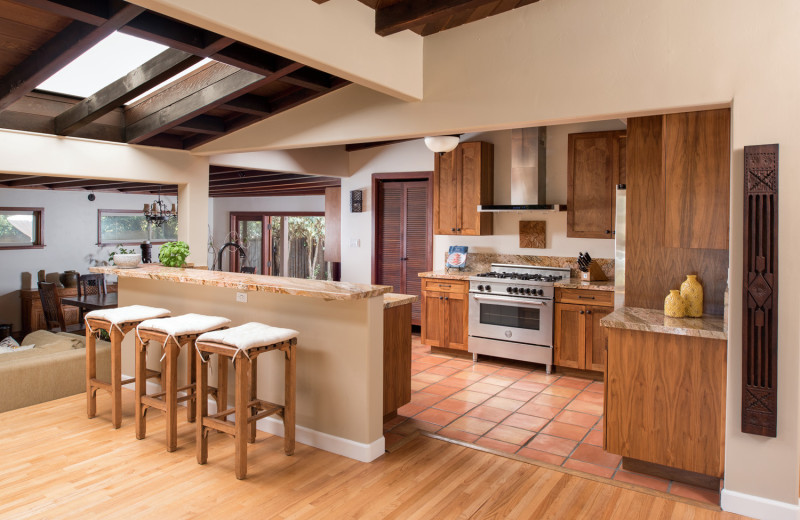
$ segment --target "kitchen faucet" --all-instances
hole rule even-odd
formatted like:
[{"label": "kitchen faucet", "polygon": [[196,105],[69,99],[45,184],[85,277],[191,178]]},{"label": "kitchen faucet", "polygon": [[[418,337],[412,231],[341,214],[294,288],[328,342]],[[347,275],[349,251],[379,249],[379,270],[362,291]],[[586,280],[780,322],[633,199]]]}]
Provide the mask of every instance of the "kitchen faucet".
[{"label": "kitchen faucet", "polygon": [[218,256],[217,269],[222,272],[222,264],[223,254],[226,249],[230,247],[234,248],[238,250],[241,261],[241,265],[244,266],[246,262],[246,253],[243,247],[239,244],[235,242],[229,242],[224,244],[219,251]]}]

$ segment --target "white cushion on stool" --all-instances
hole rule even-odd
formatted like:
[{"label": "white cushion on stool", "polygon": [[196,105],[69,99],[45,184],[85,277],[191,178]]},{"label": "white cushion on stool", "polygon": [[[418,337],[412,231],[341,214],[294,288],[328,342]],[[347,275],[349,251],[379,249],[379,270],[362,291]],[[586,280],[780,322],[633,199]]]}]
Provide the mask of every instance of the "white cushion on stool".
[{"label": "white cushion on stool", "polygon": [[224,330],[219,330],[205,333],[198,337],[197,342],[210,342],[221,343],[242,350],[248,350],[254,348],[276,344],[296,337],[300,334],[296,330],[275,327],[255,322],[250,322],[243,325]]},{"label": "white cushion on stool", "polygon": [[172,313],[167,309],[138,305],[132,305],[123,307],[109,309],[95,310],[86,314],[85,318],[101,319],[108,321],[112,324],[140,321],[168,316]]},{"label": "white cushion on stool", "polygon": [[183,315],[173,317],[147,320],[142,322],[136,330],[150,330],[164,333],[174,337],[190,334],[198,334],[220,328],[230,323],[231,320],[223,317],[211,316],[190,313]]}]

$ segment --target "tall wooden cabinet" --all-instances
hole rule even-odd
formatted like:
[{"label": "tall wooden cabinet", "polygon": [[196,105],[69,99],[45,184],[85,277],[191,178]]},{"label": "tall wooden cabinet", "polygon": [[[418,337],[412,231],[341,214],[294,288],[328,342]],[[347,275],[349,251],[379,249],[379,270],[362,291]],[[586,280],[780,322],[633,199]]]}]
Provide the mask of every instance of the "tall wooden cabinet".
[{"label": "tall wooden cabinet", "polygon": [[492,234],[493,217],[491,213],[478,213],[477,205],[493,203],[493,144],[484,142],[460,143],[455,150],[444,154],[436,154],[434,174],[434,234],[443,235],[485,235]]},{"label": "tall wooden cabinet", "polygon": [[558,366],[587,370],[600,371],[605,370],[605,352],[607,340],[607,332],[600,324],[600,320],[613,311],[613,292],[600,291],[584,289],[564,289],[556,288],[554,328],[554,363]]},{"label": "tall wooden cabinet", "polygon": [[568,175],[567,236],[577,238],[613,238],[615,210],[615,185],[625,182],[626,152],[625,131],[608,131],[575,134],[568,135]]},{"label": "tall wooden cabinet", "polygon": [[423,282],[423,315],[421,331],[421,337],[422,343],[433,347],[446,348],[467,351],[468,332],[468,282],[459,280],[425,278]]}]

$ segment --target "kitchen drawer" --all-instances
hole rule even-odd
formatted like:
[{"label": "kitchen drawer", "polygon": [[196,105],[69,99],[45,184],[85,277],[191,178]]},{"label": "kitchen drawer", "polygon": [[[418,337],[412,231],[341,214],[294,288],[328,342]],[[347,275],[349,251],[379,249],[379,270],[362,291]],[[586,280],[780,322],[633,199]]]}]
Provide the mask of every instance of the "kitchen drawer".
[{"label": "kitchen drawer", "polygon": [[556,301],[563,303],[586,304],[601,306],[614,306],[614,293],[611,291],[602,291],[586,289],[578,289],[556,288],[555,297]]},{"label": "kitchen drawer", "polygon": [[438,279],[429,279],[425,278],[423,282],[422,290],[456,293],[464,293],[468,292],[468,282],[460,280]]}]

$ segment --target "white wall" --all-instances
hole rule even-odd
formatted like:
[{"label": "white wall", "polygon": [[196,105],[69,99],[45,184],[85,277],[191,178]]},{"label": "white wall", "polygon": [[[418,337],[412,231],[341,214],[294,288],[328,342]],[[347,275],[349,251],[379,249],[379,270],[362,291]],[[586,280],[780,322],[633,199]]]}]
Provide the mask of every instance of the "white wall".
[{"label": "white wall", "polygon": [[[222,246],[227,235],[230,231],[230,212],[237,212],[325,212],[325,197],[321,195],[313,195],[311,196],[287,196],[265,197],[230,197],[226,198],[220,197],[209,199],[209,220],[212,232],[214,246],[218,248]],[[213,264],[210,257],[208,266]]]},{"label": "white wall", "polygon": [[[44,249],[0,250],[0,322],[13,323],[15,331],[21,329],[20,298],[21,272],[30,272],[35,286],[38,271],[44,269],[47,273],[74,270],[86,275],[92,258],[105,262],[114,247],[98,247],[97,222],[99,209],[122,209],[141,210],[143,204],[154,201],[153,195],[140,195],[97,192],[95,202],[87,201],[87,191],[59,191],[24,189],[0,189],[0,207],[44,207],[44,227],[43,236],[45,245]],[[174,197],[161,197],[168,203],[176,202]],[[153,259],[157,258],[158,246],[153,246]]]}]

